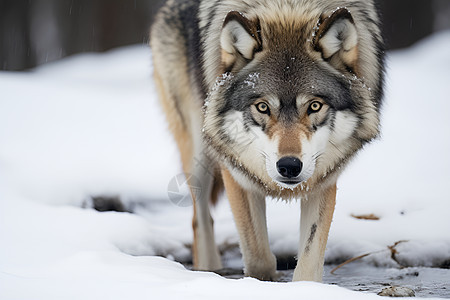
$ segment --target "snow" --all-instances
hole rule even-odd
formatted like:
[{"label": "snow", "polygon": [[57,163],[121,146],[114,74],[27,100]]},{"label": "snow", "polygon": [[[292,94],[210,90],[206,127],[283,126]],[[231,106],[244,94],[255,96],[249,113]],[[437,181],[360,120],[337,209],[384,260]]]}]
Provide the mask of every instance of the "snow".
[{"label": "snow", "polygon": [[[132,46],[100,54],[82,54],[23,73],[0,72],[0,299],[121,299],[125,298],[142,299],[254,298],[359,299],[379,297],[373,294],[354,292],[336,286],[313,283],[270,283],[248,278],[236,280],[224,278],[213,273],[189,271],[173,260],[187,262],[190,257],[192,207],[178,207],[168,200],[167,183],[181,172],[178,154],[158,103],[151,77],[151,52],[146,46]],[[443,32],[425,40],[411,49],[389,53],[388,82],[381,139],[366,148],[349,167],[339,181],[337,205],[326,254],[326,262],[334,262],[366,253],[376,252],[361,260],[367,264],[397,267],[387,247],[401,240],[407,240],[396,247],[398,261],[409,266],[438,266],[450,258],[449,218],[450,204],[447,188],[450,177],[449,101],[450,84],[450,32]],[[268,222],[271,247],[277,255],[296,255],[299,231],[299,203],[286,203],[268,199]],[[237,244],[238,238],[227,201],[221,201],[214,210],[216,238],[222,251]],[[136,213],[100,212],[88,208],[88,197],[97,195],[119,196]],[[228,267],[243,266],[236,251],[227,251]],[[377,221],[355,219],[350,215],[375,214],[381,219]]]}]

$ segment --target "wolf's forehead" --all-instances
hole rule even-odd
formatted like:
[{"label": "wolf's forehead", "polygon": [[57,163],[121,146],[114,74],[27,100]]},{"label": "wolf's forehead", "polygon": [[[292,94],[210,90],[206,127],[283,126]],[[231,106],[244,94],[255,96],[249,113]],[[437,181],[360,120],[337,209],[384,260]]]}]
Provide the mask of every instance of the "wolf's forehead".
[{"label": "wolf's forehead", "polygon": [[259,87],[263,94],[271,94],[276,96],[279,100],[281,105],[291,103],[300,96],[309,95],[319,96],[330,102],[329,104],[337,109],[343,109],[350,105],[350,87],[347,81],[341,76],[336,75],[327,68],[304,54],[298,54],[288,51],[268,55],[258,66],[259,72]]},{"label": "wolf's forehead", "polygon": [[289,51],[282,50],[282,52],[274,53],[268,53],[266,57],[261,61],[259,65],[261,81],[268,90],[282,92],[282,94],[296,94],[310,91],[317,76],[318,71],[314,62],[303,55]]},{"label": "wolf's forehead", "polygon": [[284,49],[279,52],[274,52],[267,53],[259,59],[252,62],[233,79],[225,93],[226,98],[223,110],[233,109],[236,110],[244,110],[258,98],[264,98],[269,97],[277,100],[280,106],[294,105],[297,101],[298,97],[308,95],[321,97],[332,107],[339,110],[349,108],[352,104],[350,93],[350,86],[347,80],[333,72],[328,68],[322,65],[321,62],[315,61],[306,54],[286,49]]}]

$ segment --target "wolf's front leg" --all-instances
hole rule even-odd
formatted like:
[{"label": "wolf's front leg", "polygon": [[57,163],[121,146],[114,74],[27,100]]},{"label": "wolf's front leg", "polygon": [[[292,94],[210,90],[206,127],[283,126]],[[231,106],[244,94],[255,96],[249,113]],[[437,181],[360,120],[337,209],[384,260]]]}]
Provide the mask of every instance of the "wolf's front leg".
[{"label": "wolf's front leg", "polygon": [[308,199],[303,199],[301,205],[300,243],[298,254],[298,260],[293,277],[293,281],[297,281],[301,280],[321,282],[323,273],[324,255],[331,223],[335,206],[336,196],[336,184],[333,184],[321,193],[308,196]]},{"label": "wolf's front leg", "polygon": [[194,158],[193,169],[194,176],[199,182],[201,186],[195,186],[190,183],[191,191],[194,207],[193,228],[194,232],[193,255],[194,268],[198,270],[204,270],[211,271],[221,269],[222,265],[220,255],[216,245],[214,235],[213,220],[210,213],[209,205],[214,178],[213,177],[213,173],[210,173],[210,160],[202,151]]},{"label": "wolf's front leg", "polygon": [[274,280],[276,276],[276,259],[270,250],[268,238],[266,219],[266,207],[264,194],[257,194],[245,191],[235,180],[229,172],[223,167],[222,174],[227,194],[240,238],[240,246],[243,257],[245,268],[245,275],[257,278],[263,280]]}]

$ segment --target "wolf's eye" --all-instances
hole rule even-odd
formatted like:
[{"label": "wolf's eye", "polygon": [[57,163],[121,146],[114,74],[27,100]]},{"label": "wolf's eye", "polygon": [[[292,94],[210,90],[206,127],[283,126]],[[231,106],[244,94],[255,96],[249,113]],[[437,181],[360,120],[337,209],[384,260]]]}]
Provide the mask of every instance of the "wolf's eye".
[{"label": "wolf's eye", "polygon": [[322,107],[322,103],[318,101],[315,101],[311,103],[309,107],[309,113],[314,113],[320,111],[320,110]]},{"label": "wolf's eye", "polygon": [[269,116],[270,112],[269,108],[267,104],[263,102],[258,102],[260,103],[256,104],[256,107],[258,111],[259,112],[263,114],[268,114]]}]

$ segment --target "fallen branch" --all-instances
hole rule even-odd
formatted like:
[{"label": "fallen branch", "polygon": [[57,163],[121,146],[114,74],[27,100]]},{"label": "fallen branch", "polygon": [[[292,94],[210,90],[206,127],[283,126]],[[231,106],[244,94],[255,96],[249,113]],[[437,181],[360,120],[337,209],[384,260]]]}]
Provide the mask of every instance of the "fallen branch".
[{"label": "fallen branch", "polygon": [[406,240],[396,241],[393,245],[387,247],[387,249],[383,249],[378,251],[368,253],[349,259],[337,266],[329,272],[333,275],[335,275],[335,271],[348,264],[355,261],[363,258],[372,254],[374,254],[382,252],[388,250],[391,252],[391,258],[401,267],[399,268],[403,268],[407,267],[400,263],[397,258],[398,251],[394,248],[398,245],[405,242],[409,242]]},{"label": "fallen branch", "polygon": [[333,275],[335,275],[334,272],[343,266],[352,262],[363,258],[371,254],[373,254],[373,252],[369,253],[368,253],[355,257],[352,258],[339,265],[329,272]]},{"label": "fallen branch", "polygon": [[408,267],[404,265],[399,262],[396,255],[398,254],[398,252],[395,248],[398,244],[406,242],[409,242],[406,240],[402,240],[397,242],[393,245],[391,246],[388,246],[388,248],[391,252],[391,259],[393,259],[400,267],[401,268],[405,268]]}]

